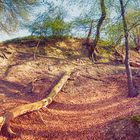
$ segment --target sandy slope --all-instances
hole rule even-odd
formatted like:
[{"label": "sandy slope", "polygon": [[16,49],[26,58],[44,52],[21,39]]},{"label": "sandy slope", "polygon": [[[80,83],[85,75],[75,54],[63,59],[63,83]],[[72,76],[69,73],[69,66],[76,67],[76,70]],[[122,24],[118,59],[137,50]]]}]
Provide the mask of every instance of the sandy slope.
[{"label": "sandy slope", "polygon": [[[73,59],[39,58],[35,60],[29,59],[17,59],[16,64],[14,60],[10,63],[11,67],[6,71],[1,72],[0,87],[1,100],[0,105],[0,114],[2,115],[7,110],[21,104],[37,101],[47,96],[50,90],[54,85],[60,73],[71,68],[76,68],[67,83],[50,106],[39,111],[24,115],[14,120],[11,124],[14,131],[21,135],[13,140],[38,140],[55,139],[74,140],[72,139],[83,140],[140,140],[140,128],[138,124],[132,121],[129,117],[135,114],[140,114],[140,96],[132,99],[127,98],[127,93],[126,78],[124,72],[124,68],[121,66],[114,66],[110,64],[93,64],[85,58],[77,59]],[[140,89],[140,79],[139,75],[140,69],[138,68],[134,72],[134,80],[138,90]],[[5,140],[6,138],[0,135],[0,140]]]}]

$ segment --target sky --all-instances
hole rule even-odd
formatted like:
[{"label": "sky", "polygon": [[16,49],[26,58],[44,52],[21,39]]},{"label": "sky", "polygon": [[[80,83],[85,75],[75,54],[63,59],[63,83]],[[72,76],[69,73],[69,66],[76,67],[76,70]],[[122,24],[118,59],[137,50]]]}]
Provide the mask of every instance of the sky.
[{"label": "sky", "polygon": [[[47,0],[48,1],[56,2],[55,3],[55,5],[59,6],[59,5],[64,7],[67,10],[68,14],[66,21],[69,21],[74,18],[79,16],[81,12],[85,11],[89,8],[86,6],[82,6],[85,8],[82,8],[76,5],[71,5],[67,3],[66,4],[67,0],[63,0],[63,1],[63,4],[62,3],[62,2],[60,4],[60,1],[62,1],[62,0]],[[19,37],[22,37],[27,36],[32,34],[27,30],[29,29],[25,28],[22,27],[22,29],[20,28],[18,28],[16,32],[13,32],[8,34],[0,31],[0,41],[3,41]],[[45,11],[47,6],[43,4],[42,5],[38,7],[33,10],[34,15],[31,19],[31,21],[36,18],[34,17],[39,14],[44,12]],[[94,5],[91,7],[94,17],[98,17],[96,18],[98,19],[100,12],[98,11],[99,9],[95,3],[95,0],[91,0],[93,3],[89,6]],[[112,18],[112,19],[118,16],[116,13],[115,9],[111,9],[110,14],[110,18]],[[136,6],[135,11],[138,7],[139,10],[140,4],[140,0],[135,0],[139,3],[134,3],[134,5],[130,5],[134,7]],[[77,33],[77,34],[81,34],[79,30]],[[130,8],[133,8],[128,6],[130,10]],[[44,1],[46,1],[44,0],[42,0]],[[78,0],[74,0],[76,1]],[[118,18],[117,19],[118,21]]]},{"label": "sky", "polygon": [[[16,32],[8,33],[8,34],[4,32],[0,32],[0,41],[3,41],[19,37],[22,37],[27,36],[32,34],[27,30],[29,29],[23,28],[21,29],[20,27]],[[81,9],[75,5],[71,6],[72,7],[68,6],[70,7],[67,9],[69,15],[67,21],[68,21],[73,18],[80,15],[81,11]],[[34,9],[34,15],[36,15],[40,14],[44,12],[46,8],[45,6],[39,6],[38,9],[37,7],[35,11]],[[66,3],[63,3],[64,8],[67,8],[68,7]],[[57,4],[56,2],[56,5],[60,5],[59,1]],[[31,22],[34,18],[36,17],[32,17]]]},{"label": "sky", "polygon": [[2,32],[0,32],[0,41],[3,41],[15,38],[20,37],[22,37],[30,35],[30,32],[26,29],[20,29],[16,32],[10,33],[9,34]]}]

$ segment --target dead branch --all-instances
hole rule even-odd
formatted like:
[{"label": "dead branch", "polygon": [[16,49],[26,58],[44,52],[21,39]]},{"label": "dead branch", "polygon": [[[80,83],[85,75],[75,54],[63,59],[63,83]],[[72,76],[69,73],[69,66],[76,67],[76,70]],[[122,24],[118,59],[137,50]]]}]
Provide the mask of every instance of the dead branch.
[{"label": "dead branch", "polygon": [[15,118],[25,114],[33,111],[37,111],[42,108],[47,106],[52,102],[54,98],[59,92],[70,77],[71,71],[67,72],[65,72],[62,76],[58,82],[51,91],[47,98],[44,99],[36,102],[22,105],[16,107],[8,111],[3,115],[5,116],[1,116],[0,119],[0,129],[2,133],[3,134],[7,136],[16,136],[16,133],[13,132],[10,127],[10,121],[11,121]]},{"label": "dead branch", "polygon": [[36,58],[36,54],[40,43],[41,41],[41,39],[40,39],[37,44],[34,54],[34,60]]}]

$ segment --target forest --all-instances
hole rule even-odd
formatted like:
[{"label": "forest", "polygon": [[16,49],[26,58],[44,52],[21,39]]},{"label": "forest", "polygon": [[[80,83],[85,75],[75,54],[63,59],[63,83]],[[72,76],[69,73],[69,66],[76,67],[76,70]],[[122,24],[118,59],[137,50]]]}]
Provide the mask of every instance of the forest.
[{"label": "forest", "polygon": [[0,140],[140,140],[140,49],[140,0],[19,0],[0,0],[0,93]]}]

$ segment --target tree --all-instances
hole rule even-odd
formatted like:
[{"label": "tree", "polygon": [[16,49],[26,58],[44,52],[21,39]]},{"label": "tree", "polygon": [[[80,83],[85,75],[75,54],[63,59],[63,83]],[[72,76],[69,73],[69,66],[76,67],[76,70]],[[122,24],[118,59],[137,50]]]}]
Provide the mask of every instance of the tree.
[{"label": "tree", "polygon": [[128,25],[128,27],[132,30],[129,31],[130,35],[129,40],[131,40],[133,46],[133,43],[138,51],[140,50],[140,10],[135,11],[133,10],[129,10],[131,11],[127,12],[126,17]]},{"label": "tree", "polygon": [[[5,0],[0,0],[0,28],[1,32],[3,31],[9,34],[10,33],[8,32],[15,31],[18,26],[23,20],[27,20],[27,18],[30,12],[29,12],[32,6],[38,5],[37,0],[19,0],[21,1],[15,0],[7,0],[9,1]],[[3,58],[7,58],[5,54],[6,52],[7,51],[0,50],[1,56]]]},{"label": "tree", "polygon": [[29,24],[29,31],[33,34],[31,35],[46,36],[59,36],[68,35],[71,29],[71,23],[65,21],[66,12],[62,7],[56,6],[53,4],[49,5],[48,6],[47,11],[43,12],[41,15],[37,16],[37,17],[33,23],[32,22],[30,26]]},{"label": "tree", "polygon": [[90,23],[90,25],[88,33],[86,40],[86,47],[88,50],[88,56],[90,59],[90,51],[92,51],[88,48],[91,46],[90,42],[90,38],[92,34],[93,24],[93,20],[91,20]]},{"label": "tree", "polygon": [[37,0],[23,0],[19,1],[15,0],[7,0],[9,1],[4,0],[0,0],[0,27],[1,31],[3,31],[9,33],[10,31],[14,31],[19,23],[22,23],[20,22],[24,20],[22,19],[26,19],[27,21],[27,15],[30,15],[28,14],[32,12],[28,12],[31,11],[31,7],[34,5],[37,5]]},{"label": "tree", "polygon": [[106,12],[105,1],[104,0],[100,0],[101,15],[100,19],[99,19],[96,30],[95,38],[93,42],[93,45],[91,46],[89,52],[90,50],[90,57],[92,61],[96,60],[94,61],[98,60],[96,58],[96,54],[95,53],[96,47],[100,37],[100,33],[101,27],[103,23],[104,19],[105,21],[106,16]]},{"label": "tree", "polygon": [[82,36],[85,37],[90,38],[92,37],[93,39],[93,34],[95,26],[96,28],[95,24],[96,24],[98,20],[96,19],[95,21],[94,15],[93,17],[90,13],[90,11],[89,11],[85,13],[81,13],[80,16],[76,17],[72,22],[73,22],[73,27],[75,31],[76,29],[76,32],[82,32]]},{"label": "tree", "polygon": [[74,22],[73,25],[74,25],[74,29],[77,31],[78,30],[82,31],[84,33],[84,37],[87,39],[83,40],[82,41],[82,45],[85,45],[86,46],[86,50],[88,50],[88,54],[87,54],[89,58],[90,56],[90,50],[89,52],[90,48],[90,44],[91,45],[93,41],[92,39],[93,35],[92,37],[93,33],[93,30],[95,25],[94,24],[95,21],[90,17],[88,16],[90,15],[85,14],[87,15],[79,15],[81,16],[77,18],[72,22]]},{"label": "tree", "polygon": [[[89,15],[84,19],[90,19],[90,24],[91,23],[93,24],[91,21],[97,21],[97,25],[95,26],[94,24],[94,29],[92,26],[93,31],[92,33],[92,37],[94,41],[93,41],[92,45],[88,45],[89,58],[93,61],[96,60],[94,61],[98,60],[96,58],[96,52],[98,52],[97,49],[97,45],[100,38],[101,30],[101,29],[103,25],[103,23],[106,18],[106,5],[105,0],[98,0],[100,1],[94,0],[77,0],[76,2],[72,0],[72,1],[69,2],[76,4],[77,3],[83,7],[86,8],[82,10],[82,14]],[[99,3],[99,8],[98,5],[98,1]],[[90,34],[90,29],[89,30],[88,34],[89,32]],[[100,16],[100,12],[101,10],[101,14]],[[100,17],[98,20],[99,15]],[[89,24],[89,21],[88,22]],[[84,24],[85,26],[85,23]],[[95,30],[97,31],[94,31]]]},{"label": "tree", "polygon": [[113,44],[111,45],[115,46],[119,44],[121,44],[121,40],[124,38],[123,31],[123,26],[121,22],[116,23],[114,24],[111,22],[110,22],[107,24],[106,33],[108,37],[108,40]]},{"label": "tree", "polygon": [[125,63],[127,78],[128,92],[128,96],[131,97],[135,97],[137,94],[136,90],[133,84],[132,75],[132,74],[129,62],[129,49],[128,38],[129,34],[128,33],[128,29],[126,20],[125,16],[125,12],[123,0],[119,0],[120,2],[121,9],[121,13],[123,25],[125,40]]},{"label": "tree", "polygon": [[[88,0],[84,1],[82,0],[77,1],[81,3],[88,8],[85,9],[87,10],[83,10],[84,15],[88,15],[89,16],[84,16],[83,20],[82,21],[79,25],[80,27],[80,25],[84,25],[84,28],[85,26],[87,30],[87,24],[88,26],[88,30],[87,41],[86,43],[88,51],[89,57],[92,61],[96,60],[96,55],[95,51],[97,51],[97,48],[96,47],[98,42],[100,38],[101,27],[106,17],[106,10],[105,1],[103,0],[99,0],[100,9],[99,7],[98,9],[97,1],[95,0],[92,1]],[[93,45],[89,44],[89,39],[90,37],[95,38],[92,40],[94,40],[92,44]],[[94,25],[94,29],[93,26],[93,22],[96,22],[97,20],[97,26]],[[98,16],[101,9],[101,15],[99,19],[98,20]],[[96,30],[94,36],[94,31],[91,30]],[[89,25],[90,22],[90,27]],[[91,35],[92,33],[92,37]]]}]

